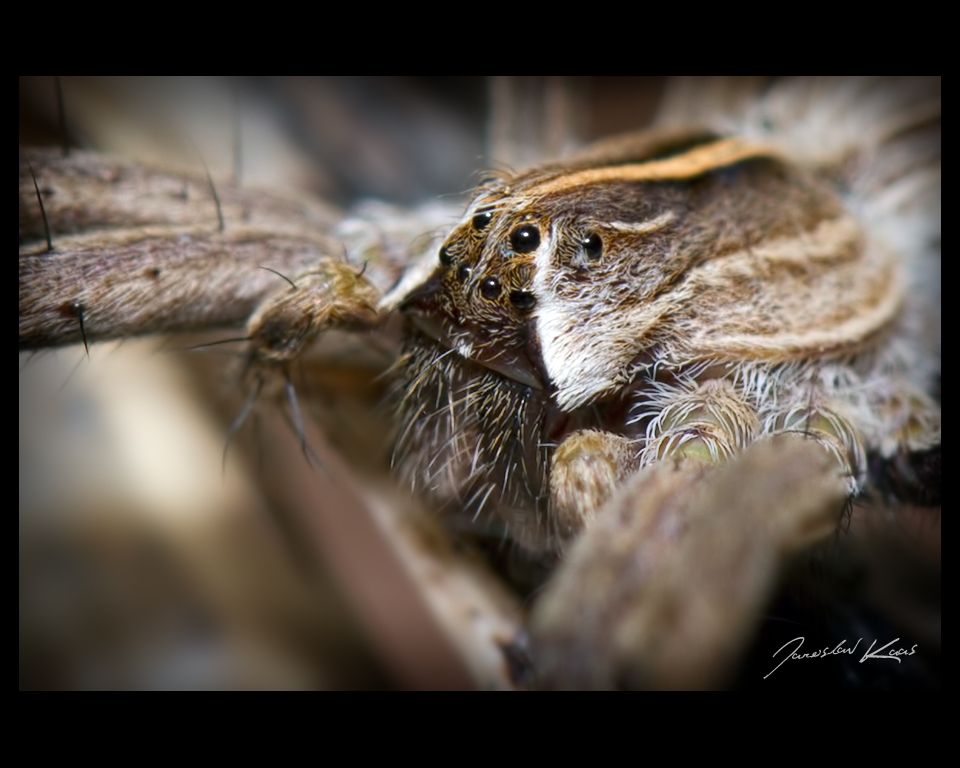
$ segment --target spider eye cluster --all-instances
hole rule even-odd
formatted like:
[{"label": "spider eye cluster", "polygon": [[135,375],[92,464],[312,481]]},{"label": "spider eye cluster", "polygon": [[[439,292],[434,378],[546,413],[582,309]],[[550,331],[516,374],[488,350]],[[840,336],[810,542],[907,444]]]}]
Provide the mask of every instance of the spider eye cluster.
[{"label": "spider eye cluster", "polygon": [[[536,305],[536,299],[533,293],[526,289],[526,280],[517,280],[515,271],[505,274],[500,274],[500,265],[495,263],[487,268],[481,268],[477,265],[485,262],[482,252],[491,246],[487,234],[479,235],[488,232],[496,217],[497,209],[492,206],[478,209],[467,221],[440,249],[438,256],[440,264],[452,280],[461,285],[461,289],[454,289],[452,284],[448,284],[450,290],[467,291],[472,295],[490,302],[504,302],[520,313],[529,313]],[[510,229],[499,247],[503,247],[502,257],[515,264],[513,257],[531,254],[542,244],[542,238],[539,226],[528,220]],[[466,288],[468,283],[473,284],[471,289]]]}]

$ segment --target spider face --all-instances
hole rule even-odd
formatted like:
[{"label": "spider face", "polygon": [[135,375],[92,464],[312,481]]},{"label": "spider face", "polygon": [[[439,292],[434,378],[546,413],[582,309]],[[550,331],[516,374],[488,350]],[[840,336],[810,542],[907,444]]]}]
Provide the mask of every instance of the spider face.
[{"label": "spider face", "polygon": [[[483,186],[440,248],[434,270],[400,305],[408,321],[398,454],[407,477],[442,501],[463,503],[473,516],[492,511],[523,544],[538,549],[556,548],[580,526],[563,527],[550,486],[556,448],[579,432],[595,429],[617,441],[616,475],[672,453],[661,432],[714,456],[731,456],[763,432],[759,415],[775,409],[762,395],[735,381],[744,366],[757,366],[786,389],[792,362],[848,358],[895,321],[901,287],[889,262],[868,252],[861,230],[832,188],[788,163],[772,148],[698,135],[684,144],[672,135],[647,143],[629,160],[613,152],[605,163],[596,157],[500,178]],[[822,429],[848,472],[857,473],[857,426]],[[852,322],[857,330],[836,332]],[[658,397],[656,409],[643,407]]]}]

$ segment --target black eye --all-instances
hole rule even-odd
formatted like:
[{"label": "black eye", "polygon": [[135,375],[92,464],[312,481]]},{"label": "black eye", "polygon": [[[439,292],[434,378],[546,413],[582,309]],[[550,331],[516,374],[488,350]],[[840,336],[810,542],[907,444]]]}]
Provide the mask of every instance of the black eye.
[{"label": "black eye", "polygon": [[499,280],[497,278],[491,277],[483,280],[480,284],[480,291],[483,296],[488,299],[495,299],[500,295],[501,287]]},{"label": "black eye", "polygon": [[468,265],[461,265],[457,273],[458,281],[464,282],[470,277],[472,270]]},{"label": "black eye", "polygon": [[450,266],[455,262],[447,247],[445,246],[440,249],[439,256],[439,260],[442,265],[446,267]]},{"label": "black eye", "polygon": [[510,243],[513,250],[517,253],[523,254],[532,252],[538,248],[540,244],[540,233],[536,226],[527,224],[519,227],[513,230],[510,235]]},{"label": "black eye", "polygon": [[494,210],[488,210],[477,213],[472,219],[472,225],[474,229],[479,232],[484,230],[489,225],[493,218],[494,214]]},{"label": "black eye", "polygon": [[594,261],[598,260],[602,254],[603,250],[603,241],[599,234],[592,232],[581,238],[580,242],[580,246],[584,254],[589,260]]},{"label": "black eye", "polygon": [[509,298],[514,307],[522,311],[528,311],[534,307],[536,300],[533,294],[529,292],[516,290],[511,292]]}]

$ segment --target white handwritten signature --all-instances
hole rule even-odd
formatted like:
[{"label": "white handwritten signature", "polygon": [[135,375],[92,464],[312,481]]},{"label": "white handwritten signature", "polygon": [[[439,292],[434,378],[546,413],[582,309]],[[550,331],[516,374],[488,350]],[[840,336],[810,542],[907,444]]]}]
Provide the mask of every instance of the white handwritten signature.
[{"label": "white handwritten signature", "polygon": [[[798,653],[805,641],[805,637],[797,637],[785,644],[773,654],[774,659],[785,649],[796,642],[796,646],[762,679],[767,679],[788,660],[794,659],[799,660],[844,655],[853,655],[863,638],[858,639],[853,647],[844,647],[846,642],[845,638],[832,649],[828,647],[806,653]],[[893,649],[884,654],[894,643],[898,642],[900,638],[896,638],[882,647],[873,651],[877,641],[875,639],[859,661],[860,664],[869,659],[890,659],[901,663],[901,656],[913,656],[918,645],[914,644],[910,650],[902,648]]]}]

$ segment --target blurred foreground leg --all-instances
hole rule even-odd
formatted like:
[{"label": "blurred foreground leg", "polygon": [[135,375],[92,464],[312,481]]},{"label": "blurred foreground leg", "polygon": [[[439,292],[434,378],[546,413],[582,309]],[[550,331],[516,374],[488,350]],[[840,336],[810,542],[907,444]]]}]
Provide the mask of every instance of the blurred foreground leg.
[{"label": "blurred foreground leg", "polygon": [[605,689],[614,688],[644,689],[717,688],[727,683],[777,582],[776,576],[788,555],[834,531],[847,494],[838,462],[813,441],[793,434],[758,441],[732,463],[717,466],[694,459],[666,460],[638,473],[600,512],[581,537],[535,609],[532,628],[540,684],[545,687]]}]

